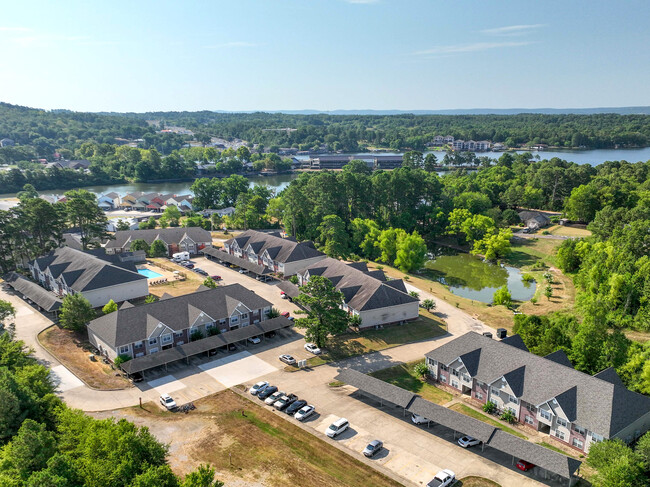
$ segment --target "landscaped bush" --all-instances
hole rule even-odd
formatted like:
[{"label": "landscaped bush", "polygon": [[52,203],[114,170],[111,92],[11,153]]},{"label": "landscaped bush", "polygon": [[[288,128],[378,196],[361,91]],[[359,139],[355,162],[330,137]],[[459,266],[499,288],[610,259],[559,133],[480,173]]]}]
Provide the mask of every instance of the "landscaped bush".
[{"label": "landscaped bush", "polygon": [[490,401],[488,401],[482,408],[484,412],[488,413],[489,414],[493,414],[496,410],[496,404]]},{"label": "landscaped bush", "polygon": [[209,336],[213,336],[217,335],[221,333],[220,329],[216,326],[214,326],[212,327],[207,329],[207,335]]},{"label": "landscaped bush", "polygon": [[203,333],[201,330],[195,330],[191,333],[190,337],[190,341],[195,341],[204,338],[204,334]]},{"label": "landscaped bush", "polygon": [[534,281],[534,276],[528,273],[524,273],[522,276],[522,281],[525,282],[530,282]]},{"label": "landscaped bush", "polygon": [[269,312],[267,316],[269,319],[278,317],[280,314],[279,310],[273,307],[272,307]]},{"label": "landscaped bush", "polygon": [[512,424],[516,422],[516,418],[514,414],[509,410],[506,410],[501,414],[500,419],[509,423]]},{"label": "landscaped bush", "polygon": [[418,376],[422,378],[426,378],[429,374],[429,370],[425,362],[423,361],[418,363],[414,366],[413,370]]},{"label": "landscaped bush", "polygon": [[132,357],[128,355],[124,354],[120,354],[115,358],[114,363],[115,367],[118,367],[122,364],[130,360],[131,360]]}]

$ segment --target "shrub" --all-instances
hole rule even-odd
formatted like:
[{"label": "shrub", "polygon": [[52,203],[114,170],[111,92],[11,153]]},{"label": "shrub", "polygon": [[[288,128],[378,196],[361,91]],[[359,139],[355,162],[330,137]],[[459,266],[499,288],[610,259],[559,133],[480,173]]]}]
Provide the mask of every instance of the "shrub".
[{"label": "shrub", "polygon": [[427,377],[429,373],[429,369],[424,361],[420,362],[419,362],[414,366],[413,370],[416,374],[418,377],[425,378]]},{"label": "shrub", "polygon": [[360,316],[358,315],[354,315],[350,317],[349,322],[349,326],[353,328],[359,329],[360,328],[362,324],[362,320]]},{"label": "shrub", "polygon": [[530,274],[528,273],[524,273],[522,276],[522,281],[526,282],[530,282],[534,281],[534,277]]},{"label": "shrub", "polygon": [[415,291],[411,291],[410,290],[409,295],[414,298],[419,299],[419,293]]},{"label": "shrub", "polygon": [[484,404],[482,408],[484,412],[488,413],[489,414],[493,414],[496,410],[496,404],[490,401],[489,401],[485,404]]},{"label": "shrub", "polygon": [[425,299],[421,304],[423,308],[430,312],[431,310],[436,308],[436,304],[434,300],[432,299]]},{"label": "shrub", "polygon": [[543,232],[542,230],[542,235],[550,235],[550,232],[548,230],[544,230]]},{"label": "shrub", "polygon": [[502,305],[508,307],[512,304],[512,298],[506,284],[500,288],[494,293],[493,298],[493,303],[496,305]]},{"label": "shrub", "polygon": [[537,303],[538,299],[536,297],[532,297],[530,300],[530,301],[534,306]]},{"label": "shrub", "polygon": [[128,355],[124,354],[120,354],[115,358],[114,363],[115,366],[118,367],[122,364],[129,361],[132,357]]},{"label": "shrub", "polygon": [[516,422],[516,418],[514,414],[510,410],[506,410],[501,414],[500,419],[509,423],[512,424]]},{"label": "shrub", "polygon": [[156,302],[159,299],[154,295],[148,295],[145,299],[145,303],[148,304]]},{"label": "shrub", "polygon": [[267,315],[269,319],[278,317],[279,315],[280,317],[280,312],[276,308],[272,307]]},{"label": "shrub", "polygon": [[384,266],[382,265],[377,265],[376,268],[378,270],[383,270],[384,268]]},{"label": "shrub", "polygon": [[299,281],[298,277],[296,275],[292,275],[289,279],[290,282],[295,285],[298,285]]},{"label": "shrub", "polygon": [[190,341],[194,341],[199,340],[204,338],[204,335],[202,331],[200,330],[195,330],[191,333],[190,337]]},{"label": "shrub", "polygon": [[217,335],[221,333],[220,329],[216,326],[214,326],[207,329],[207,335],[209,336],[213,336]]}]

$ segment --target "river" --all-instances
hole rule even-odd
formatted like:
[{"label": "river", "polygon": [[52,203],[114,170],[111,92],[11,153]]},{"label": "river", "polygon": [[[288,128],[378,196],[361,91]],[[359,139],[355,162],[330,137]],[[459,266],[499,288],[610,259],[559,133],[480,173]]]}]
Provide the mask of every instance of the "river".
[{"label": "river", "polygon": [[[650,147],[638,149],[614,149],[551,151],[532,152],[535,158],[548,159],[556,157],[581,164],[597,165],[606,161],[623,160],[634,162],[650,160]],[[111,185],[91,186],[83,188],[99,195],[108,192],[115,192],[121,195],[135,191],[181,194],[189,194],[192,181],[170,183],[166,182],[142,183],[130,183]],[[267,186],[278,192],[285,188],[298,174],[281,174],[267,177],[257,176],[249,178],[251,186],[259,184]],[[39,191],[40,194],[49,195],[60,195],[64,193],[64,189]],[[400,155],[400,153],[360,153],[349,155],[364,156],[387,155]],[[497,160],[503,153],[489,152],[476,154],[480,156],[486,155]],[[444,155],[443,151],[432,152],[437,155],[440,161]],[[0,194],[0,198],[14,197],[16,194]],[[445,172],[439,172],[441,176]],[[299,156],[304,158],[309,156]]]}]

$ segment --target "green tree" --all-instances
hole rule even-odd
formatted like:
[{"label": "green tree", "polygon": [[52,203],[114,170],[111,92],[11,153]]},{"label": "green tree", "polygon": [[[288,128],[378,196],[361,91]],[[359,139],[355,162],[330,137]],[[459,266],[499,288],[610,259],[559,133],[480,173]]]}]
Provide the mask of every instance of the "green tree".
[{"label": "green tree", "polygon": [[323,347],[326,343],[328,336],[344,332],[348,328],[349,319],[348,314],[341,307],[344,301],[342,293],[335,289],[330,280],[321,276],[311,276],[308,282],[300,287],[300,294],[293,300],[306,309],[307,317],[295,319],[295,326],[306,329],[305,336],[308,340],[316,343],[318,347]]},{"label": "green tree", "polygon": [[196,470],[189,473],[185,478],[182,484],[182,487],[223,487],[224,483],[214,479],[215,470],[207,464],[201,464]]},{"label": "green tree", "polygon": [[38,193],[32,184],[24,184],[22,191],[18,192],[17,195],[18,198],[22,203],[29,199],[38,198]]},{"label": "green tree", "polygon": [[148,257],[163,257],[168,255],[168,251],[165,243],[161,239],[157,239],[152,242],[150,247],[147,252]]},{"label": "green tree", "polygon": [[137,251],[142,250],[146,252],[148,252],[150,247],[148,243],[143,239],[136,239],[131,242],[130,247],[130,251]]},{"label": "green tree", "polygon": [[415,169],[423,167],[424,163],[424,160],[422,152],[416,151],[410,151],[405,153],[404,152],[402,166]]},{"label": "green tree", "polygon": [[13,335],[14,321],[16,313],[14,306],[8,301],[0,300],[0,336],[5,332],[9,332],[10,335]]},{"label": "green tree", "polygon": [[573,189],[570,196],[566,202],[565,207],[565,212],[570,219],[588,223],[594,220],[596,213],[601,207],[597,191],[590,185],[582,185]]},{"label": "green tree", "polygon": [[46,426],[31,419],[26,419],[21,426],[16,435],[12,439],[2,450],[0,454],[0,468],[5,471],[12,470],[21,478],[25,480],[29,477],[32,472],[45,468],[48,460],[56,452],[56,441],[52,432],[46,430]]},{"label": "green tree", "polygon": [[151,467],[135,477],[129,487],[178,487],[181,485],[169,466],[170,465],[159,465],[161,466]]},{"label": "green tree", "polygon": [[381,255],[380,257],[381,261],[391,264],[396,260],[399,242],[403,240],[407,233],[402,229],[388,228],[380,233],[379,237],[376,244],[381,251]]},{"label": "green tree", "polygon": [[430,312],[431,310],[436,308],[436,302],[432,299],[428,298],[424,300],[423,300],[421,304],[423,308]]},{"label": "green tree", "polygon": [[436,170],[437,166],[437,158],[435,154],[431,153],[430,153],[425,156],[424,161],[424,170],[428,172],[432,172]]},{"label": "green tree", "polygon": [[109,314],[118,310],[118,307],[116,303],[115,303],[112,298],[102,309],[103,314]]},{"label": "green tree", "polygon": [[170,226],[175,227],[179,226],[179,222],[181,217],[181,213],[179,209],[174,205],[168,205],[162,214],[161,219],[165,218],[164,219]]},{"label": "green tree", "polygon": [[409,272],[420,269],[425,262],[427,251],[426,245],[423,238],[415,231],[409,235],[404,235],[398,240],[396,249],[395,266],[399,268],[402,272]]},{"label": "green tree", "polygon": [[126,231],[130,230],[130,226],[128,222],[121,219],[118,219],[117,223],[116,224],[116,230],[119,231]]},{"label": "green tree", "polygon": [[80,331],[84,329],[87,323],[97,316],[89,301],[81,294],[76,294],[67,294],[63,299],[60,314],[60,323],[65,328]]},{"label": "green tree", "polygon": [[216,288],[218,285],[216,281],[211,277],[207,277],[202,283],[203,286],[210,288]]},{"label": "green tree", "polygon": [[508,289],[507,285],[505,285],[494,292],[493,299],[493,303],[496,305],[502,305],[508,308],[512,303],[512,299],[510,291]]},{"label": "green tree", "polygon": [[329,215],[324,217],[318,228],[320,233],[319,242],[321,243],[323,252],[330,256],[335,258],[346,257],[349,253],[349,235],[345,228],[345,224],[339,216],[335,215]]},{"label": "green tree", "polygon": [[106,216],[97,204],[97,199],[95,195],[85,190],[73,190],[65,193],[66,201],[67,218],[72,226],[78,228],[81,238],[82,247],[85,250],[90,247],[98,247],[102,241],[110,237],[106,230],[107,220]]},{"label": "green tree", "polygon": [[553,294],[553,290],[551,285],[549,284],[545,286],[544,294],[549,301],[552,296]]},{"label": "green tree", "polygon": [[475,241],[471,253],[474,254],[483,254],[486,260],[493,261],[505,257],[511,253],[511,244],[512,232],[508,229],[501,229],[498,233],[485,236],[480,240]]},{"label": "green tree", "polygon": [[592,467],[599,470],[592,480],[593,487],[610,487],[647,486],[648,482],[644,474],[644,465],[643,458],[626,445],[619,439],[613,439],[592,444],[587,459],[587,464]]}]

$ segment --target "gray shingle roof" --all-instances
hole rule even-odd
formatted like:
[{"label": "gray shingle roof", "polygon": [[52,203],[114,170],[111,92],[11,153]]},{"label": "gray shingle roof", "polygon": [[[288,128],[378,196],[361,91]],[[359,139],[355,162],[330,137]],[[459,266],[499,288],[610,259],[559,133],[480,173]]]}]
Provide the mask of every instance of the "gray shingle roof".
[{"label": "gray shingle roof", "polygon": [[389,402],[403,408],[407,408],[411,403],[415,395],[407,390],[357,371],[353,369],[343,369],[339,371],[336,379],[345,383],[353,386],[386,402]]},{"label": "gray shingle roof", "polygon": [[[565,366],[574,368],[565,351],[560,349],[545,356],[544,358]],[[622,386],[622,381],[621,384]]]},{"label": "gray shingle roof", "polygon": [[200,243],[210,243],[211,245],[212,240],[210,232],[200,227],[174,227],[176,228],[159,229],[131,230],[119,231],[115,232],[114,239],[109,240],[105,245],[106,248],[128,248],[131,242],[138,239],[143,239],[149,244],[153,243],[157,239],[161,240],[168,245],[177,244],[183,240],[186,236],[195,242]]},{"label": "gray shingle roof", "polygon": [[[628,390],[619,384],[615,384],[600,377],[588,375],[544,357],[540,357],[473,332],[470,332],[453,340],[426,354],[427,357],[448,365],[459,357],[480,349],[480,360],[474,377],[481,382],[490,383],[520,368],[518,375],[512,375],[513,382],[522,383],[521,393],[518,397],[527,402],[536,406],[555,398],[575,387],[576,391],[574,396],[569,394],[562,397],[564,404],[563,409],[575,409],[575,423],[605,437],[611,437],[640,417],[650,412],[650,398]],[[572,400],[575,404],[569,405]]]},{"label": "gray shingle roof", "polygon": [[265,266],[250,262],[249,260],[240,258],[234,255],[219,249],[212,247],[207,247],[201,250],[201,253],[215,258],[228,263],[234,264],[242,268],[260,275],[266,275],[271,274],[272,271]]},{"label": "gray shingle roof", "polygon": [[529,351],[522,338],[518,335],[511,335],[501,340],[501,342],[520,349],[521,350],[528,352]]},{"label": "gray shingle roof", "polygon": [[625,387],[623,382],[618,375],[613,367],[610,367],[598,373],[593,376],[600,379],[611,383],[618,386]]},{"label": "gray shingle roof", "polygon": [[188,328],[194,321],[198,315],[197,310],[202,311],[215,320],[229,318],[233,302],[240,302],[252,310],[271,306],[270,302],[238,284],[231,284],[201,291],[186,295],[162,300],[152,303],[124,309],[105,315],[90,322],[88,328],[108,345],[114,348],[146,339],[150,332],[149,328],[151,324],[156,325],[161,322],[173,330],[178,331]]},{"label": "gray shingle roof", "polygon": [[52,293],[42,287],[36,283],[14,272],[4,277],[5,282],[7,283],[18,292],[22,294],[48,312],[56,311],[61,307],[62,301]]},{"label": "gray shingle roof", "polygon": [[235,238],[227,240],[225,243],[230,245],[235,239],[239,247],[246,251],[247,245],[252,245],[256,254],[261,256],[264,251],[268,250],[271,258],[276,261],[282,263],[286,263],[309,259],[325,255],[316,249],[312,241],[297,242],[293,239],[287,238],[281,238],[278,233],[268,233],[251,230],[247,230]]},{"label": "gray shingle roof", "polygon": [[122,265],[117,265],[96,255],[67,247],[62,247],[52,251],[47,255],[35,260],[42,272],[48,267],[55,278],[62,276],[68,286],[76,292],[88,291],[121,284],[138,280],[146,279],[146,277]]}]

